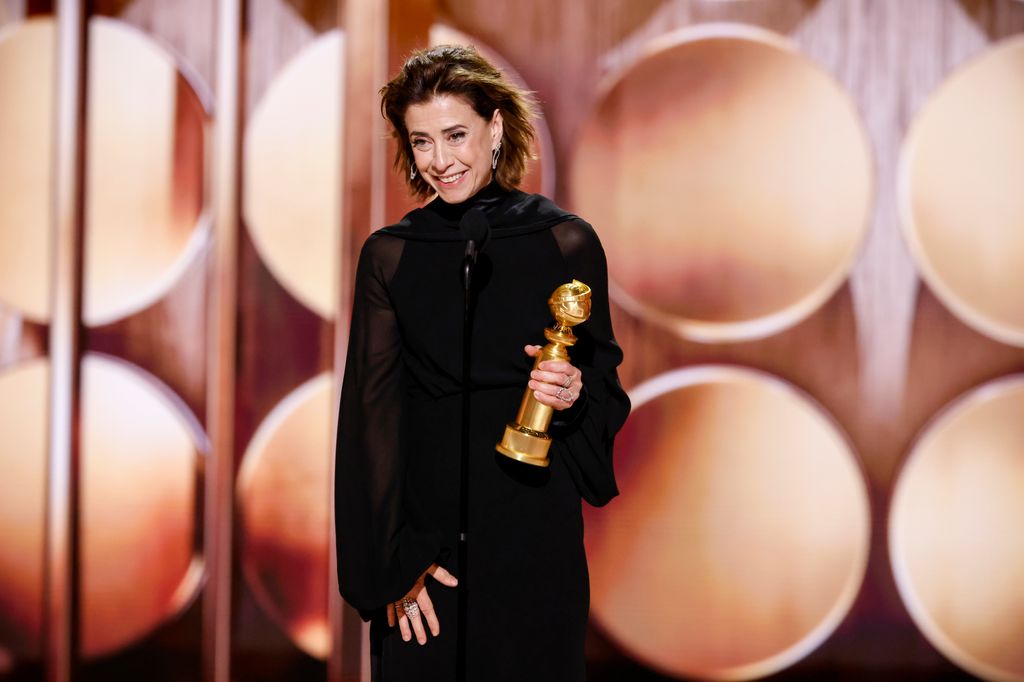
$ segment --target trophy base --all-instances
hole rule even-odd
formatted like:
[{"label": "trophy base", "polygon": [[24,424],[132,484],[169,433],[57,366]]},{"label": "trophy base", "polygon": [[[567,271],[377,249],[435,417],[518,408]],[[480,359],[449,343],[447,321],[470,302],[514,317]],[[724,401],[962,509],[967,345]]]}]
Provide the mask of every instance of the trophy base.
[{"label": "trophy base", "polygon": [[551,464],[547,455],[551,440],[546,434],[539,433],[510,423],[506,428],[501,442],[496,445],[496,450],[506,456],[521,462],[535,466],[547,467]]}]

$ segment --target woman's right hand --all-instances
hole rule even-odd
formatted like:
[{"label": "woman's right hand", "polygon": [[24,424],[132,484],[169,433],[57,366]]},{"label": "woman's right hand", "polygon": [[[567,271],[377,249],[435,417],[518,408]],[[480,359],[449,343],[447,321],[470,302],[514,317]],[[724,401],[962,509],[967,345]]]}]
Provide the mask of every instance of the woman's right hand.
[{"label": "woman's right hand", "polygon": [[[388,625],[392,627],[397,623],[404,641],[410,641],[414,632],[419,645],[424,645],[427,640],[422,621],[424,617],[432,635],[436,637],[440,632],[440,627],[434,607],[425,587],[425,576],[430,575],[441,584],[450,587],[455,587],[458,583],[457,579],[445,569],[435,563],[430,566],[419,578],[403,599],[386,606]],[[407,599],[417,605],[407,612],[403,605]]]}]

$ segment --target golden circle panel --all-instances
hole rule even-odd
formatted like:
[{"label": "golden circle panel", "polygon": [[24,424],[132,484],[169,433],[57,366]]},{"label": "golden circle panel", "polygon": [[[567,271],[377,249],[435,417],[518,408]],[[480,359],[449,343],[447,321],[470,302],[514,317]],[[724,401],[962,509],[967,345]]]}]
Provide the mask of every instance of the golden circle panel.
[{"label": "golden circle panel", "polygon": [[890,556],[899,591],[916,624],[934,646],[955,663],[982,679],[1024,682],[1024,589],[1024,537],[1021,533],[1024,504],[1024,376],[994,381],[972,392],[942,412],[922,434],[908,458],[895,487],[889,521]]},{"label": "golden circle panel", "polygon": [[332,376],[324,373],[303,384],[275,407],[260,425],[247,448],[237,481],[242,531],[242,560],[245,578],[258,603],[298,646],[311,655],[323,659],[329,654],[331,639],[326,600],[328,587],[331,472],[333,449],[330,439],[330,424],[333,411]]},{"label": "golden circle panel", "polygon": [[149,305],[165,293],[199,253],[208,234],[208,217],[201,217],[204,179],[204,140],[208,116],[198,95],[176,66],[174,58],[139,31],[115,20],[93,18],[90,22],[90,64],[88,99],[86,231],[83,317],[88,324],[104,324]]},{"label": "golden circle panel", "polygon": [[597,622],[626,652],[652,667],[672,675],[721,680],[751,679],[775,673],[805,656],[826,639],[845,616],[863,580],[869,546],[870,514],[864,478],[844,437],[821,409],[789,385],[752,370],[715,366],[681,369],[655,378],[631,391],[634,409],[617,442],[617,472],[622,495],[607,512],[588,510],[585,528],[592,587],[592,611]]},{"label": "golden circle panel", "polygon": [[607,254],[615,299],[630,311],[697,341],[720,341],[763,337],[801,320],[823,304],[845,280],[868,225],[871,200],[871,163],[868,141],[851,100],[834,80],[775,33],[736,25],[711,25],[685,29],[655,41],[638,61],[610,81],[581,130],[573,159],[570,182],[573,208],[598,225]]},{"label": "golden circle panel", "polygon": [[98,355],[86,355],[82,369],[82,478],[83,494],[82,569],[83,651],[88,657],[112,652],[141,638],[180,612],[195,595],[201,581],[203,563],[196,548],[198,447],[194,444],[200,428],[185,406],[173,398],[170,390],[127,363]]},{"label": "golden circle panel", "polygon": [[0,29],[0,125],[0,187],[4,197],[0,204],[0,299],[33,320],[41,321],[49,318],[49,287],[50,227],[53,119],[55,83],[53,56],[55,49],[53,23],[46,19],[32,19]]},{"label": "golden circle panel", "polygon": [[[194,547],[197,491],[197,424],[151,380],[127,364],[97,355],[86,355],[82,370],[81,482],[82,488],[82,652],[90,658],[129,646],[181,611],[197,592],[203,566]],[[43,591],[43,544],[45,500],[46,435],[49,361],[37,360],[17,366],[0,377],[0,424],[5,435],[0,448],[0,552],[0,633],[19,656],[38,655]]]},{"label": "golden circle panel", "polygon": [[1001,43],[956,72],[942,84],[916,116],[903,148],[899,197],[905,235],[924,279],[937,296],[962,320],[975,329],[1005,343],[1024,346],[1024,233],[1024,124],[1024,37],[1017,37]]},{"label": "golden circle panel", "polygon": [[[192,86],[178,70],[173,58],[139,31],[115,20],[95,16],[89,21],[90,45],[87,101],[86,216],[83,315],[89,325],[103,324],[137,311],[159,298],[198,254],[208,230],[195,227],[208,221],[202,218],[205,108]],[[52,159],[51,140],[55,70],[53,61],[54,21],[48,17],[26,20],[0,41],[0,122],[0,181],[10,197],[0,209],[0,298],[38,322],[48,319],[48,277]]]},{"label": "golden circle panel", "polygon": [[49,363],[42,358],[12,367],[0,375],[0,465],[0,555],[0,640],[15,655],[32,658],[39,656],[42,613],[44,556],[46,456],[46,414]]},{"label": "golden circle panel", "polygon": [[254,110],[246,130],[244,153],[245,161],[243,211],[256,250],[275,278],[297,299],[325,319],[334,318],[339,246],[338,229],[341,220],[340,147],[344,35],[336,29],[316,39],[277,75]]}]

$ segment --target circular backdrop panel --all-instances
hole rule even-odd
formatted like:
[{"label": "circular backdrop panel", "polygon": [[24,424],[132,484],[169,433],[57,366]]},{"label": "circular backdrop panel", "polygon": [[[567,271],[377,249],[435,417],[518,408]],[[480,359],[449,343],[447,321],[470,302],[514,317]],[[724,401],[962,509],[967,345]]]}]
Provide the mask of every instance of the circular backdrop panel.
[{"label": "circular backdrop panel", "polygon": [[341,215],[341,185],[342,71],[344,64],[344,35],[336,29],[316,39],[279,72],[254,110],[246,130],[243,208],[248,229],[262,261],[292,296],[325,319],[334,318],[340,243],[338,238]]},{"label": "circular backdrop panel", "polygon": [[[81,486],[82,562],[81,566],[82,646],[84,656],[93,657],[127,647],[182,611],[198,591],[204,567],[196,543],[199,475],[197,441],[203,438],[198,423],[167,389],[134,366],[103,356],[86,354],[82,365]],[[49,361],[42,358],[8,369],[0,378],[0,503],[0,593],[0,638],[13,644],[16,655],[33,657],[39,654],[43,591],[43,550],[47,454],[46,437]]]},{"label": "circular backdrop panel", "polygon": [[926,428],[911,453],[896,483],[889,519],[890,556],[899,591],[915,622],[932,644],[955,663],[983,679],[1024,682],[1024,535],[1021,531],[1024,505],[1024,377],[1017,376],[992,382],[955,401]]},{"label": "circular backdrop panel", "polygon": [[628,653],[646,665],[672,675],[721,680],[753,679],[784,669],[816,648],[844,618],[862,583],[869,548],[870,514],[865,484],[855,457],[839,429],[819,407],[791,386],[762,373],[733,367],[707,366],[679,370],[654,378],[631,391],[634,410],[616,441],[618,479],[622,495],[604,511],[587,511],[586,540],[592,581],[592,612],[602,629]]},{"label": "circular backdrop panel", "polygon": [[[164,294],[199,253],[208,233],[208,219],[202,217],[205,142],[207,118],[205,105],[172,56],[138,30],[115,20],[95,17],[89,21],[88,91],[83,316],[89,325],[105,324],[145,307]],[[0,299],[37,322],[49,320],[49,268],[51,236],[52,146],[55,80],[55,24],[52,18],[35,18],[22,22],[0,37],[0,150],[0,183],[6,200],[0,203]]]},{"label": "circular backdrop panel", "polygon": [[237,481],[242,530],[242,560],[246,581],[261,607],[297,645],[312,656],[325,659],[332,648],[326,597],[328,591],[330,508],[332,478],[333,444],[330,439],[331,419],[336,407],[332,392],[332,376],[326,372],[310,380],[295,390],[277,405],[261,423],[247,448]]},{"label": "circular backdrop panel", "polygon": [[570,181],[573,208],[597,226],[607,253],[615,300],[632,312],[700,342],[761,338],[801,320],[823,304],[845,280],[869,223],[872,174],[868,141],[851,100],[831,77],[773,32],[733,25],[709,25],[681,30],[655,41],[637,62],[610,81],[582,128],[575,150]]},{"label": "circular backdrop panel", "polygon": [[1003,42],[959,70],[939,87],[916,117],[904,145],[901,171],[900,202],[904,231],[923,278],[940,299],[965,323],[982,333],[1006,343],[1024,347],[1024,173],[1024,35]]}]

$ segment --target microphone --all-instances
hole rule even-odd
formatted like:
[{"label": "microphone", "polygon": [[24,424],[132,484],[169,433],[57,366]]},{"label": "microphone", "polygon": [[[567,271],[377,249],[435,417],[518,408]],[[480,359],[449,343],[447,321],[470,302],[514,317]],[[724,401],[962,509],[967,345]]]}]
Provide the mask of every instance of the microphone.
[{"label": "microphone", "polygon": [[471,281],[471,272],[475,265],[479,252],[483,250],[489,238],[490,232],[490,224],[484,213],[478,208],[472,208],[465,213],[460,221],[459,227],[462,236],[466,241],[462,273],[464,288],[469,292]]}]

